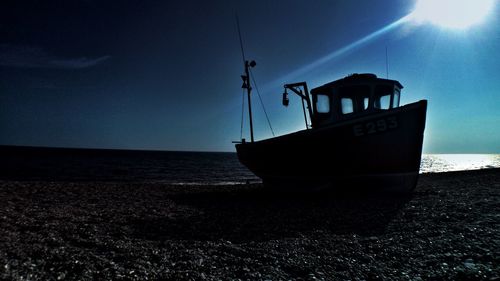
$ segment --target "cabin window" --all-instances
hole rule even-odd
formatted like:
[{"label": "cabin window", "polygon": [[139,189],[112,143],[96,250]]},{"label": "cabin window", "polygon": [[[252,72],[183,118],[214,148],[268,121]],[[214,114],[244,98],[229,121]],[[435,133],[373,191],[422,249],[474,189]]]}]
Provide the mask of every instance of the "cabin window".
[{"label": "cabin window", "polygon": [[329,113],[330,111],[330,99],[328,95],[317,95],[316,102],[316,111],[319,113]]},{"label": "cabin window", "polygon": [[389,109],[390,107],[390,95],[383,95],[385,96],[380,96],[378,99],[378,104],[376,101],[375,105],[377,105],[374,107],[381,109]]},{"label": "cabin window", "polygon": [[341,98],[341,109],[343,114],[348,114],[353,112],[354,111],[353,106],[353,101],[351,98],[343,97],[345,98]]},{"label": "cabin window", "polygon": [[344,98],[341,98],[341,110],[340,110],[343,114],[347,114],[368,109],[369,105],[369,97],[371,93],[371,87],[367,85],[354,85],[350,86],[344,86],[339,89],[339,95]]},{"label": "cabin window", "polygon": [[376,87],[375,92],[375,96],[373,106],[378,109],[389,109],[391,106],[391,96],[393,93],[393,87],[388,85],[380,85]]},{"label": "cabin window", "polygon": [[399,90],[395,90],[394,93],[392,105],[392,109],[393,108],[399,107],[400,101],[400,94]]}]

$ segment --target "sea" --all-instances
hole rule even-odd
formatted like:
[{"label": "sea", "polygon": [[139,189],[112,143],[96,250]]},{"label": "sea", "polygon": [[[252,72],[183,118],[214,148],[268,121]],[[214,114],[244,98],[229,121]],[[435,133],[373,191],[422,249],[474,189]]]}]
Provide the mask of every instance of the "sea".
[{"label": "sea", "polygon": [[[190,152],[126,150],[88,149],[0,146],[0,180],[60,181],[99,181],[122,182],[149,182],[179,185],[216,185],[258,183],[260,179],[247,170],[238,160],[236,153],[210,152]],[[450,171],[500,168],[500,154],[423,154],[422,159],[420,173],[433,173]]]}]

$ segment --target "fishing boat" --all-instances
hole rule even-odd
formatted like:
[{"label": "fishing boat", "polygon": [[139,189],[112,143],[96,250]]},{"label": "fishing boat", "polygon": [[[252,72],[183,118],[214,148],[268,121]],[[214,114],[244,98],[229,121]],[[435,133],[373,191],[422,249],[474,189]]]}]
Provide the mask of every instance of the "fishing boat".
[{"label": "fishing boat", "polygon": [[353,74],[309,90],[306,82],[285,84],[282,102],[286,107],[289,103],[288,92],[296,94],[301,98],[306,125],[306,129],[288,134],[258,141],[254,141],[251,105],[250,68],[255,66],[255,62],[244,61],[243,88],[247,90],[251,141],[243,139],[236,144],[237,155],[241,163],[261,179],[266,187],[294,190],[314,190],[327,189],[350,190],[356,189],[373,190],[387,190],[401,192],[410,192],[415,188],[419,173],[426,116],[427,99],[400,106],[400,98],[403,87],[399,81],[380,78],[373,74]]}]

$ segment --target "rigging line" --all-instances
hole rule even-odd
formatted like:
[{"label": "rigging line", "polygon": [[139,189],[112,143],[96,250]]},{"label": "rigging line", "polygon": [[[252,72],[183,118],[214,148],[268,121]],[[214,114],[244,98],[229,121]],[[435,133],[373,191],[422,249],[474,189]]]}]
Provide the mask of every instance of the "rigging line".
[{"label": "rigging line", "polygon": [[242,38],[240,26],[240,23],[238,13],[236,13],[236,20],[238,32],[240,45],[243,62],[243,65],[245,65],[246,60],[244,50]]},{"label": "rigging line", "polygon": [[273,129],[271,125],[271,123],[266,110],[260,94],[258,87],[253,74],[250,68],[250,75],[252,79],[254,85],[257,93],[266,118],[270,129],[273,136],[275,136],[274,130]]},{"label": "rigging line", "polygon": [[243,138],[243,134],[244,120],[244,115],[245,99],[245,93],[243,88],[242,91],[242,105],[241,118],[240,135],[240,140],[244,139]]}]

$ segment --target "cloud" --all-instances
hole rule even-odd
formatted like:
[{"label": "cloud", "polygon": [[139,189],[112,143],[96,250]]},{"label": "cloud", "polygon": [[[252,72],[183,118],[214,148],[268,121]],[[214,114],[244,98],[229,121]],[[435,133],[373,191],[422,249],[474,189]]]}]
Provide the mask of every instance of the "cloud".
[{"label": "cloud", "polygon": [[68,58],[58,57],[47,52],[41,48],[37,47],[4,44],[0,44],[0,66],[19,68],[31,68],[54,69],[83,69],[95,66],[104,62],[112,57],[108,55],[95,58],[80,57],[76,58]]},{"label": "cloud", "polygon": [[93,58],[88,58],[84,57],[73,59],[55,59],[51,61],[50,62],[51,65],[57,68],[68,69],[79,69],[91,67],[99,64],[109,59],[111,57],[109,56],[101,56],[103,57]]}]

